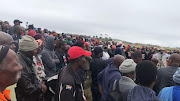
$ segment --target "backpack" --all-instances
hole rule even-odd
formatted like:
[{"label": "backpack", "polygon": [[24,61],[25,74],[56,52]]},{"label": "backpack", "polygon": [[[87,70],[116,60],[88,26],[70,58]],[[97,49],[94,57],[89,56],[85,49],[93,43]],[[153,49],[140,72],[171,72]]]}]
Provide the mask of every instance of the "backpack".
[{"label": "backpack", "polygon": [[59,82],[61,73],[63,69],[62,67],[59,72],[53,76],[48,79],[46,84],[47,88],[52,94],[52,95],[55,100],[56,101],[58,101],[57,98],[58,100],[58,96],[59,88],[58,90],[59,86]]},{"label": "backpack", "polygon": [[107,99],[106,101],[123,101],[120,99],[123,99],[120,91],[119,90],[119,80],[116,80],[115,83],[115,88],[112,92],[108,94]]}]

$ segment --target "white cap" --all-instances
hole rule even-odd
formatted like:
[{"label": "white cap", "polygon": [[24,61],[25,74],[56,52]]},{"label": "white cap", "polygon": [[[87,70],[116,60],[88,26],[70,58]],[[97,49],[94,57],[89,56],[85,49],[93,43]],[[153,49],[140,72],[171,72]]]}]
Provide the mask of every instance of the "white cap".
[{"label": "white cap", "polygon": [[136,66],[137,64],[131,59],[127,59],[123,61],[119,68],[120,72],[123,73],[129,73],[133,71],[135,71]]}]

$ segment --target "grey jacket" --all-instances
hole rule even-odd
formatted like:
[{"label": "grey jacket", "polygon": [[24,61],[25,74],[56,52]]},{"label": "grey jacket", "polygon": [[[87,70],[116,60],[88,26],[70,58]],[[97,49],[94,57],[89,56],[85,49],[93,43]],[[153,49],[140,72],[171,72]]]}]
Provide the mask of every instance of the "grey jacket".
[{"label": "grey jacket", "polygon": [[[127,101],[127,98],[129,90],[135,87],[136,85],[134,81],[130,78],[125,76],[123,76],[119,81],[119,90],[122,95],[123,100],[122,98],[121,101]],[[113,90],[115,89],[115,83],[114,81]]]},{"label": "grey jacket", "polygon": [[156,83],[154,87],[154,91],[156,92],[157,95],[161,90],[162,88],[171,86],[175,85],[175,82],[173,80],[173,76],[176,71],[179,67],[167,66],[169,67],[165,67],[158,70],[157,79]]},{"label": "grey jacket", "polygon": [[[55,53],[54,48],[54,44],[53,46],[55,37],[53,36],[47,36],[46,39],[46,45],[42,51],[41,53],[42,57],[42,59],[44,66],[46,75],[45,79],[47,79],[51,77],[56,74],[56,63],[57,63],[59,63],[60,62],[58,58]],[[54,58],[56,62],[55,64],[53,61],[53,60]]]}]

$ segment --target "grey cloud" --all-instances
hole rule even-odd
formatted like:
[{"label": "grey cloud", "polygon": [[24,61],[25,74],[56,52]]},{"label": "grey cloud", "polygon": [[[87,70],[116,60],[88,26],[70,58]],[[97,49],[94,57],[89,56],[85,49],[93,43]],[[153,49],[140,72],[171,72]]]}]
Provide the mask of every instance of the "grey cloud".
[{"label": "grey cloud", "polygon": [[180,1],[178,0],[133,0],[110,0],[112,1],[106,0],[31,0],[31,2],[28,0],[10,0],[3,0],[0,9],[1,15],[1,19],[10,21],[12,25],[12,23],[15,18],[17,18],[25,22],[23,24],[24,26],[26,21],[33,24],[37,27],[47,28],[61,32],[80,33],[78,34],[94,35],[107,34],[113,38],[124,40],[132,42],[137,42],[155,44],[165,46],[177,47],[180,43],[179,39],[180,35],[180,29],[179,31],[180,25],[180,9],[179,5]]}]

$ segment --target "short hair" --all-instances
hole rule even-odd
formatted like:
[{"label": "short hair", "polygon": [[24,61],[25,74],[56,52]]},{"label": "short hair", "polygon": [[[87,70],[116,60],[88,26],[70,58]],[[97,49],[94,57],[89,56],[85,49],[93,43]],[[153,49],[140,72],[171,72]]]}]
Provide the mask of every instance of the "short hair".
[{"label": "short hair", "polygon": [[103,51],[101,47],[95,47],[94,49],[94,53],[96,56],[100,54],[98,53],[102,53]]},{"label": "short hair", "polygon": [[142,61],[141,62],[137,64],[136,69],[136,78],[137,82],[143,86],[150,86],[151,83],[155,81],[156,81],[157,72],[157,68],[155,64],[150,61],[146,60]]},{"label": "short hair", "polygon": [[75,46],[83,47],[84,43],[85,42],[79,41],[77,41],[72,45]]},{"label": "short hair", "polygon": [[142,53],[138,51],[135,51],[135,52],[131,54],[131,57],[136,58],[134,59],[138,58],[142,58]]}]

